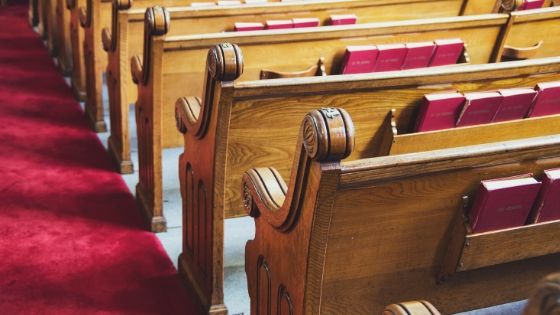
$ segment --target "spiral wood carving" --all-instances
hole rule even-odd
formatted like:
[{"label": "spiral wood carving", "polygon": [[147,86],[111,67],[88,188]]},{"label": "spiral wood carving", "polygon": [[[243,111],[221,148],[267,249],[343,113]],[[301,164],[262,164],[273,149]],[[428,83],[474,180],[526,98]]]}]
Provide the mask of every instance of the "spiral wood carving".
[{"label": "spiral wood carving", "polygon": [[243,57],[237,44],[223,43],[218,45],[217,45],[209,51],[207,61],[208,59],[208,71],[213,79],[220,81],[233,81],[239,78],[243,72]]},{"label": "spiral wood carving", "polygon": [[118,10],[125,10],[130,9],[133,3],[133,0],[113,0],[113,6]]},{"label": "spiral wood carving", "polygon": [[386,307],[384,311],[383,310],[383,315],[440,315],[439,311],[430,303],[426,301],[412,301],[406,302],[396,304],[392,304]]},{"label": "spiral wood carving", "polygon": [[118,23],[118,10],[127,10],[131,8],[133,0],[112,0],[112,12],[111,29],[109,34],[108,29],[103,29],[102,39],[103,41],[103,46],[106,51],[115,51],[117,43]]},{"label": "spiral wood carving", "polygon": [[354,146],[354,126],[347,112],[343,109],[331,108],[324,108],[312,112],[306,115],[303,124],[303,140],[304,146],[310,158],[322,162],[340,160],[346,158],[352,153]]},{"label": "spiral wood carving", "polygon": [[538,284],[536,292],[530,299],[525,312],[526,315],[560,315],[560,274],[554,274],[548,276]]},{"label": "spiral wood carving", "polygon": [[159,6],[154,6],[146,10],[145,16],[146,30],[148,30],[148,34],[151,36],[160,36],[165,34],[168,32],[170,23],[170,17],[169,13],[166,9]]}]

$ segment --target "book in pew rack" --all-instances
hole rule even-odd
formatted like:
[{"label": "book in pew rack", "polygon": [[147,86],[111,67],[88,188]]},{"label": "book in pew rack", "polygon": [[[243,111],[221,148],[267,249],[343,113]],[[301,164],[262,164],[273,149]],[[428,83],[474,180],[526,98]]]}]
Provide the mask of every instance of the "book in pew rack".
[{"label": "book in pew rack", "polygon": [[521,119],[525,118],[530,108],[537,93],[534,89],[528,88],[513,88],[509,89],[504,89],[497,91],[503,96],[502,102],[492,122],[497,122]]},{"label": "book in pew rack", "polygon": [[320,23],[320,22],[318,18],[295,18],[291,20],[294,28],[314,27],[318,27]]},{"label": "book in pew rack", "polygon": [[537,84],[536,89],[538,93],[528,116],[529,117],[537,117],[549,115],[560,114],[560,81],[551,82],[541,83]]},{"label": "book in pew rack", "polygon": [[529,215],[533,205],[539,193],[541,183],[532,177],[531,173],[517,176],[499,179],[485,180],[481,182],[471,210],[469,216],[471,227],[473,233],[479,233],[510,228],[524,225]]},{"label": "book in pew rack", "polygon": [[545,170],[542,182],[542,187],[529,223],[537,223],[555,220],[560,220],[560,169],[553,169],[551,170]]},{"label": "book in pew rack", "polygon": [[454,128],[460,110],[466,98],[461,93],[455,92],[447,92],[445,93],[437,93],[425,95],[420,106],[415,128],[415,132],[421,132],[437,130]]},{"label": "book in pew rack", "polygon": [[436,46],[432,59],[429,66],[440,66],[447,65],[456,64],[464,50],[464,43],[461,39],[455,38],[457,39],[447,39],[435,40],[434,42]]},{"label": "book in pew rack", "polygon": [[265,26],[261,23],[255,22],[236,22],[234,28],[235,31],[249,31],[264,30]]},{"label": "book in pew rack", "polygon": [[357,22],[357,16],[353,14],[341,14],[339,15],[331,15],[330,18],[330,25],[343,25],[356,24]]},{"label": "book in pew rack", "polygon": [[386,44],[382,45],[377,45],[378,53],[377,61],[375,67],[374,71],[376,72],[401,70],[403,63],[407,53],[407,47],[403,44]]},{"label": "book in pew rack", "polygon": [[372,45],[366,45],[362,46],[347,46],[342,64],[342,74],[349,74],[368,73],[374,71],[378,56],[379,52],[376,46]]},{"label": "book in pew rack", "polygon": [[434,42],[419,42],[417,43],[409,43],[405,44],[407,50],[407,54],[403,63],[402,70],[419,68],[428,67],[432,58],[436,46]]},{"label": "book in pew rack", "polygon": [[544,4],[544,0],[524,0],[520,7],[519,6],[518,10],[528,10],[533,9],[542,8]]},{"label": "book in pew rack", "polygon": [[291,20],[269,20],[267,21],[266,22],[266,29],[286,29],[293,28],[293,21]]},{"label": "book in pew rack", "polygon": [[465,102],[458,118],[456,126],[459,127],[483,124],[490,123],[496,114],[501,104],[503,97],[499,92],[472,92],[470,93],[465,93]]}]

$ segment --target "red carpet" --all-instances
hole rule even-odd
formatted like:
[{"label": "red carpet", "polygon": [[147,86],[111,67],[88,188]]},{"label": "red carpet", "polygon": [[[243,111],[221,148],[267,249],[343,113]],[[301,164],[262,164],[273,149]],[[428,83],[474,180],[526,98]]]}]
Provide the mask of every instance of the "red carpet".
[{"label": "red carpet", "polygon": [[82,112],[37,35],[27,23],[27,7],[22,4],[15,4],[5,8],[0,8],[0,314],[194,314],[191,299],[182,285],[172,264],[155,235],[145,231],[143,222],[133,198],[119,174],[115,172],[108,155],[94,133],[89,130]]}]

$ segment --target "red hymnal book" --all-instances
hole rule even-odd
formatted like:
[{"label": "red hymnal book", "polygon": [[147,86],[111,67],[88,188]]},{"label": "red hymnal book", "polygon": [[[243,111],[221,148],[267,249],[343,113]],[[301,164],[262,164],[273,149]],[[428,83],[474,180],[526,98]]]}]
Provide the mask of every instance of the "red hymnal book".
[{"label": "red hymnal book", "polygon": [[293,24],[292,20],[269,20],[267,21],[266,22],[266,29],[282,29],[293,28]]},{"label": "red hymnal book", "polygon": [[432,42],[420,42],[418,43],[407,43],[406,46],[407,50],[407,54],[403,63],[402,68],[403,70],[410,69],[428,67],[432,58],[433,53],[436,45]]},{"label": "red hymnal book", "polygon": [[330,25],[341,25],[356,24],[357,20],[357,16],[353,14],[345,14],[343,15],[331,15],[330,18]]},{"label": "red hymnal book", "polygon": [[465,99],[463,95],[457,92],[449,92],[447,93],[438,93],[425,95],[421,104],[420,107],[415,128],[415,131],[420,132],[437,130],[454,128],[456,119],[463,103]]},{"label": "red hymnal book", "polygon": [[261,23],[250,23],[240,22],[236,22],[235,25],[235,31],[247,31],[262,30],[264,29],[264,25]]},{"label": "red hymnal book", "polygon": [[556,82],[539,83],[536,88],[538,93],[528,116],[531,117],[536,117],[556,114],[560,114],[560,81],[554,81]]},{"label": "red hymnal book", "polygon": [[347,46],[342,66],[342,74],[347,74],[368,73],[374,71],[378,55],[378,51],[376,46],[370,45],[364,46]]},{"label": "red hymnal book", "polygon": [[464,50],[464,42],[460,39],[447,39],[443,40],[438,40],[434,41],[436,47],[431,61],[429,66],[440,66],[445,65],[456,64]]},{"label": "red hymnal book", "polygon": [[241,1],[231,0],[220,0],[222,1],[217,1],[217,5],[220,6],[225,6],[240,5],[242,4]]},{"label": "red hymnal book", "polygon": [[560,220],[560,169],[544,170],[544,176],[540,193],[535,205],[534,214],[531,223],[536,223],[555,220]]},{"label": "red hymnal book", "polygon": [[473,233],[478,233],[515,227],[524,225],[529,215],[533,205],[539,193],[541,183],[534,179],[531,174],[524,175],[506,178],[482,181],[470,212],[470,220],[471,228]]},{"label": "red hymnal book", "polygon": [[465,93],[465,102],[456,124],[459,127],[490,123],[496,114],[497,111],[501,104],[503,97],[499,92],[473,92],[471,93]]},{"label": "red hymnal book", "polygon": [[522,4],[518,10],[526,10],[533,9],[542,8],[543,4],[544,4],[544,0],[524,0]]},{"label": "red hymnal book", "polygon": [[498,122],[525,118],[532,104],[537,92],[529,88],[514,88],[510,89],[498,90],[503,97],[502,102],[493,120],[494,122]]},{"label": "red hymnal book", "polygon": [[294,29],[295,28],[314,27],[315,27],[319,26],[320,22],[318,18],[295,18],[293,19],[292,20]]},{"label": "red hymnal book", "polygon": [[407,50],[405,44],[388,44],[386,45],[377,45],[378,52],[377,62],[374,70],[375,72],[390,71],[400,70],[406,56]]}]

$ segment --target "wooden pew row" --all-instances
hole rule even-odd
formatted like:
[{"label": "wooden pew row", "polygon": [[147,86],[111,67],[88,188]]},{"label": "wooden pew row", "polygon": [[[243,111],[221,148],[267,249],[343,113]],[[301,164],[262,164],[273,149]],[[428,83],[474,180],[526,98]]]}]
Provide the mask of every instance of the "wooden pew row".
[{"label": "wooden pew row", "polygon": [[85,101],[86,89],[84,47],[83,43],[84,41],[84,29],[80,26],[79,15],[79,9],[85,5],[86,0],[66,0],[66,7],[70,13],[70,25],[69,27],[70,31],[71,53],[72,51],[71,60],[72,67],[71,72],[71,84],[72,90],[76,98],[81,101]]},{"label": "wooden pew row", "polygon": [[56,2],[56,23],[58,26],[58,32],[54,34],[55,37],[53,45],[54,50],[58,63],[57,65],[64,75],[70,75],[72,70],[72,48],[70,34],[71,30],[70,25],[70,20],[71,16],[69,11],[66,6],[67,4],[65,0],[49,0]]},{"label": "wooden pew row", "polygon": [[[234,22],[261,22],[271,19],[315,17],[320,19],[324,26],[331,14],[356,14],[360,23],[366,23],[380,21],[411,19],[420,16],[425,17],[458,16],[466,5],[476,3],[476,1],[454,0],[391,0],[312,0],[314,1],[283,2],[227,7],[196,8],[186,7],[168,8],[171,24],[167,36],[179,35],[213,33],[233,31]],[[145,9],[130,8],[130,2],[123,0],[113,3],[112,27],[103,29],[103,45],[108,54],[107,81],[109,96],[109,103],[111,130],[109,141],[109,148],[122,173],[131,173],[133,169],[130,153],[129,120],[129,104],[136,102],[137,90],[130,75],[130,59],[134,56],[142,54]],[[487,13],[493,8],[485,7]],[[161,6],[164,1],[159,1]]]},{"label": "wooden pew row", "polygon": [[[550,241],[560,236],[560,220],[528,226],[478,234],[480,245],[500,255],[490,261],[486,251],[469,253],[487,264],[471,269],[464,257],[466,250],[452,257],[457,267],[452,277],[438,277],[449,258],[457,217],[463,217],[462,196],[474,196],[481,180],[530,173],[541,175],[543,170],[560,167],[560,135],[393,156],[361,159],[345,162],[339,162],[353,153],[354,131],[350,116],[342,110],[330,108],[312,112],[303,119],[288,187],[274,167],[253,168],[244,174],[243,189],[245,210],[255,219],[255,238],[246,244],[246,267],[252,314],[362,314],[381,313],[387,304],[423,297],[437,305],[442,313],[449,314],[519,300],[527,296],[536,281],[557,269],[560,262],[560,245]],[[506,237],[515,232],[517,238]]]},{"label": "wooden pew row", "polygon": [[[261,69],[270,69],[278,71],[290,71],[301,70],[317,63],[318,58],[324,57],[327,74],[338,69],[346,45],[401,43],[459,37],[466,42],[471,63],[487,63],[495,60],[498,40],[506,29],[515,25],[508,23],[509,15],[498,14],[363,24],[335,27],[321,27],[313,29],[299,29],[178,36],[164,36],[169,24],[163,23],[156,27],[149,20],[168,21],[168,12],[162,8],[146,11],[155,17],[147,19],[146,30],[147,36],[143,59],[138,56],[132,57],[131,68],[133,79],[138,86],[138,99],[136,105],[136,114],[139,154],[139,183],[136,191],[140,206],[152,222],[152,231],[165,230],[165,220],[162,213],[161,154],[163,148],[180,146],[182,138],[173,127],[173,105],[179,97],[203,95],[204,64],[208,48],[223,42],[236,42],[244,49],[245,71],[240,80],[245,81],[258,80]],[[551,47],[560,47],[560,36],[549,36],[560,33],[560,8],[536,10],[532,13],[551,22],[547,29],[547,46],[539,47],[552,57],[558,53]],[[527,47],[533,46],[534,40],[539,37],[538,33],[528,40]]]},{"label": "wooden pew row", "polygon": [[[547,276],[538,283],[523,312],[523,315],[557,315],[560,311],[560,273],[555,273]],[[411,301],[396,304],[392,304],[386,307],[382,315],[440,315],[439,311],[430,303],[426,301]]]},{"label": "wooden pew row", "polygon": [[30,25],[33,27],[37,26],[39,23],[39,17],[38,4],[39,0],[30,0],[29,3],[29,11],[28,9],[29,21]]},{"label": "wooden pew row", "polygon": [[[552,58],[503,63],[361,75],[269,80],[234,83],[243,69],[242,61],[247,60],[236,47],[230,44],[223,44],[212,49],[208,55],[206,81],[202,101],[189,97],[178,100],[175,111],[178,130],[183,133],[184,151],[181,155],[179,164],[183,212],[183,251],[179,261],[179,270],[198,295],[201,304],[208,309],[223,302],[223,219],[242,215],[242,196],[238,190],[243,172],[253,166],[273,166],[285,177],[289,175],[289,161],[293,160],[294,152],[289,145],[297,140],[297,127],[306,113],[316,108],[342,106],[352,115],[359,136],[350,160],[376,156],[381,151],[389,152],[390,147],[380,150],[387,142],[386,116],[394,108],[397,127],[409,126],[414,120],[417,109],[424,94],[452,89],[464,92],[530,86],[542,81],[560,80],[560,58]],[[496,136],[488,139],[481,137],[470,138],[460,135],[465,143],[453,142],[448,146],[477,144],[486,141],[501,141],[514,139],[518,136],[536,136],[560,133],[560,115],[543,118],[536,124],[546,121],[549,127],[520,135],[503,132],[519,121],[514,121],[504,125]],[[486,131],[497,127],[493,124],[463,130],[469,133]],[[153,216],[151,222],[157,222],[158,216]],[[150,139],[141,134],[140,139]]]}]

